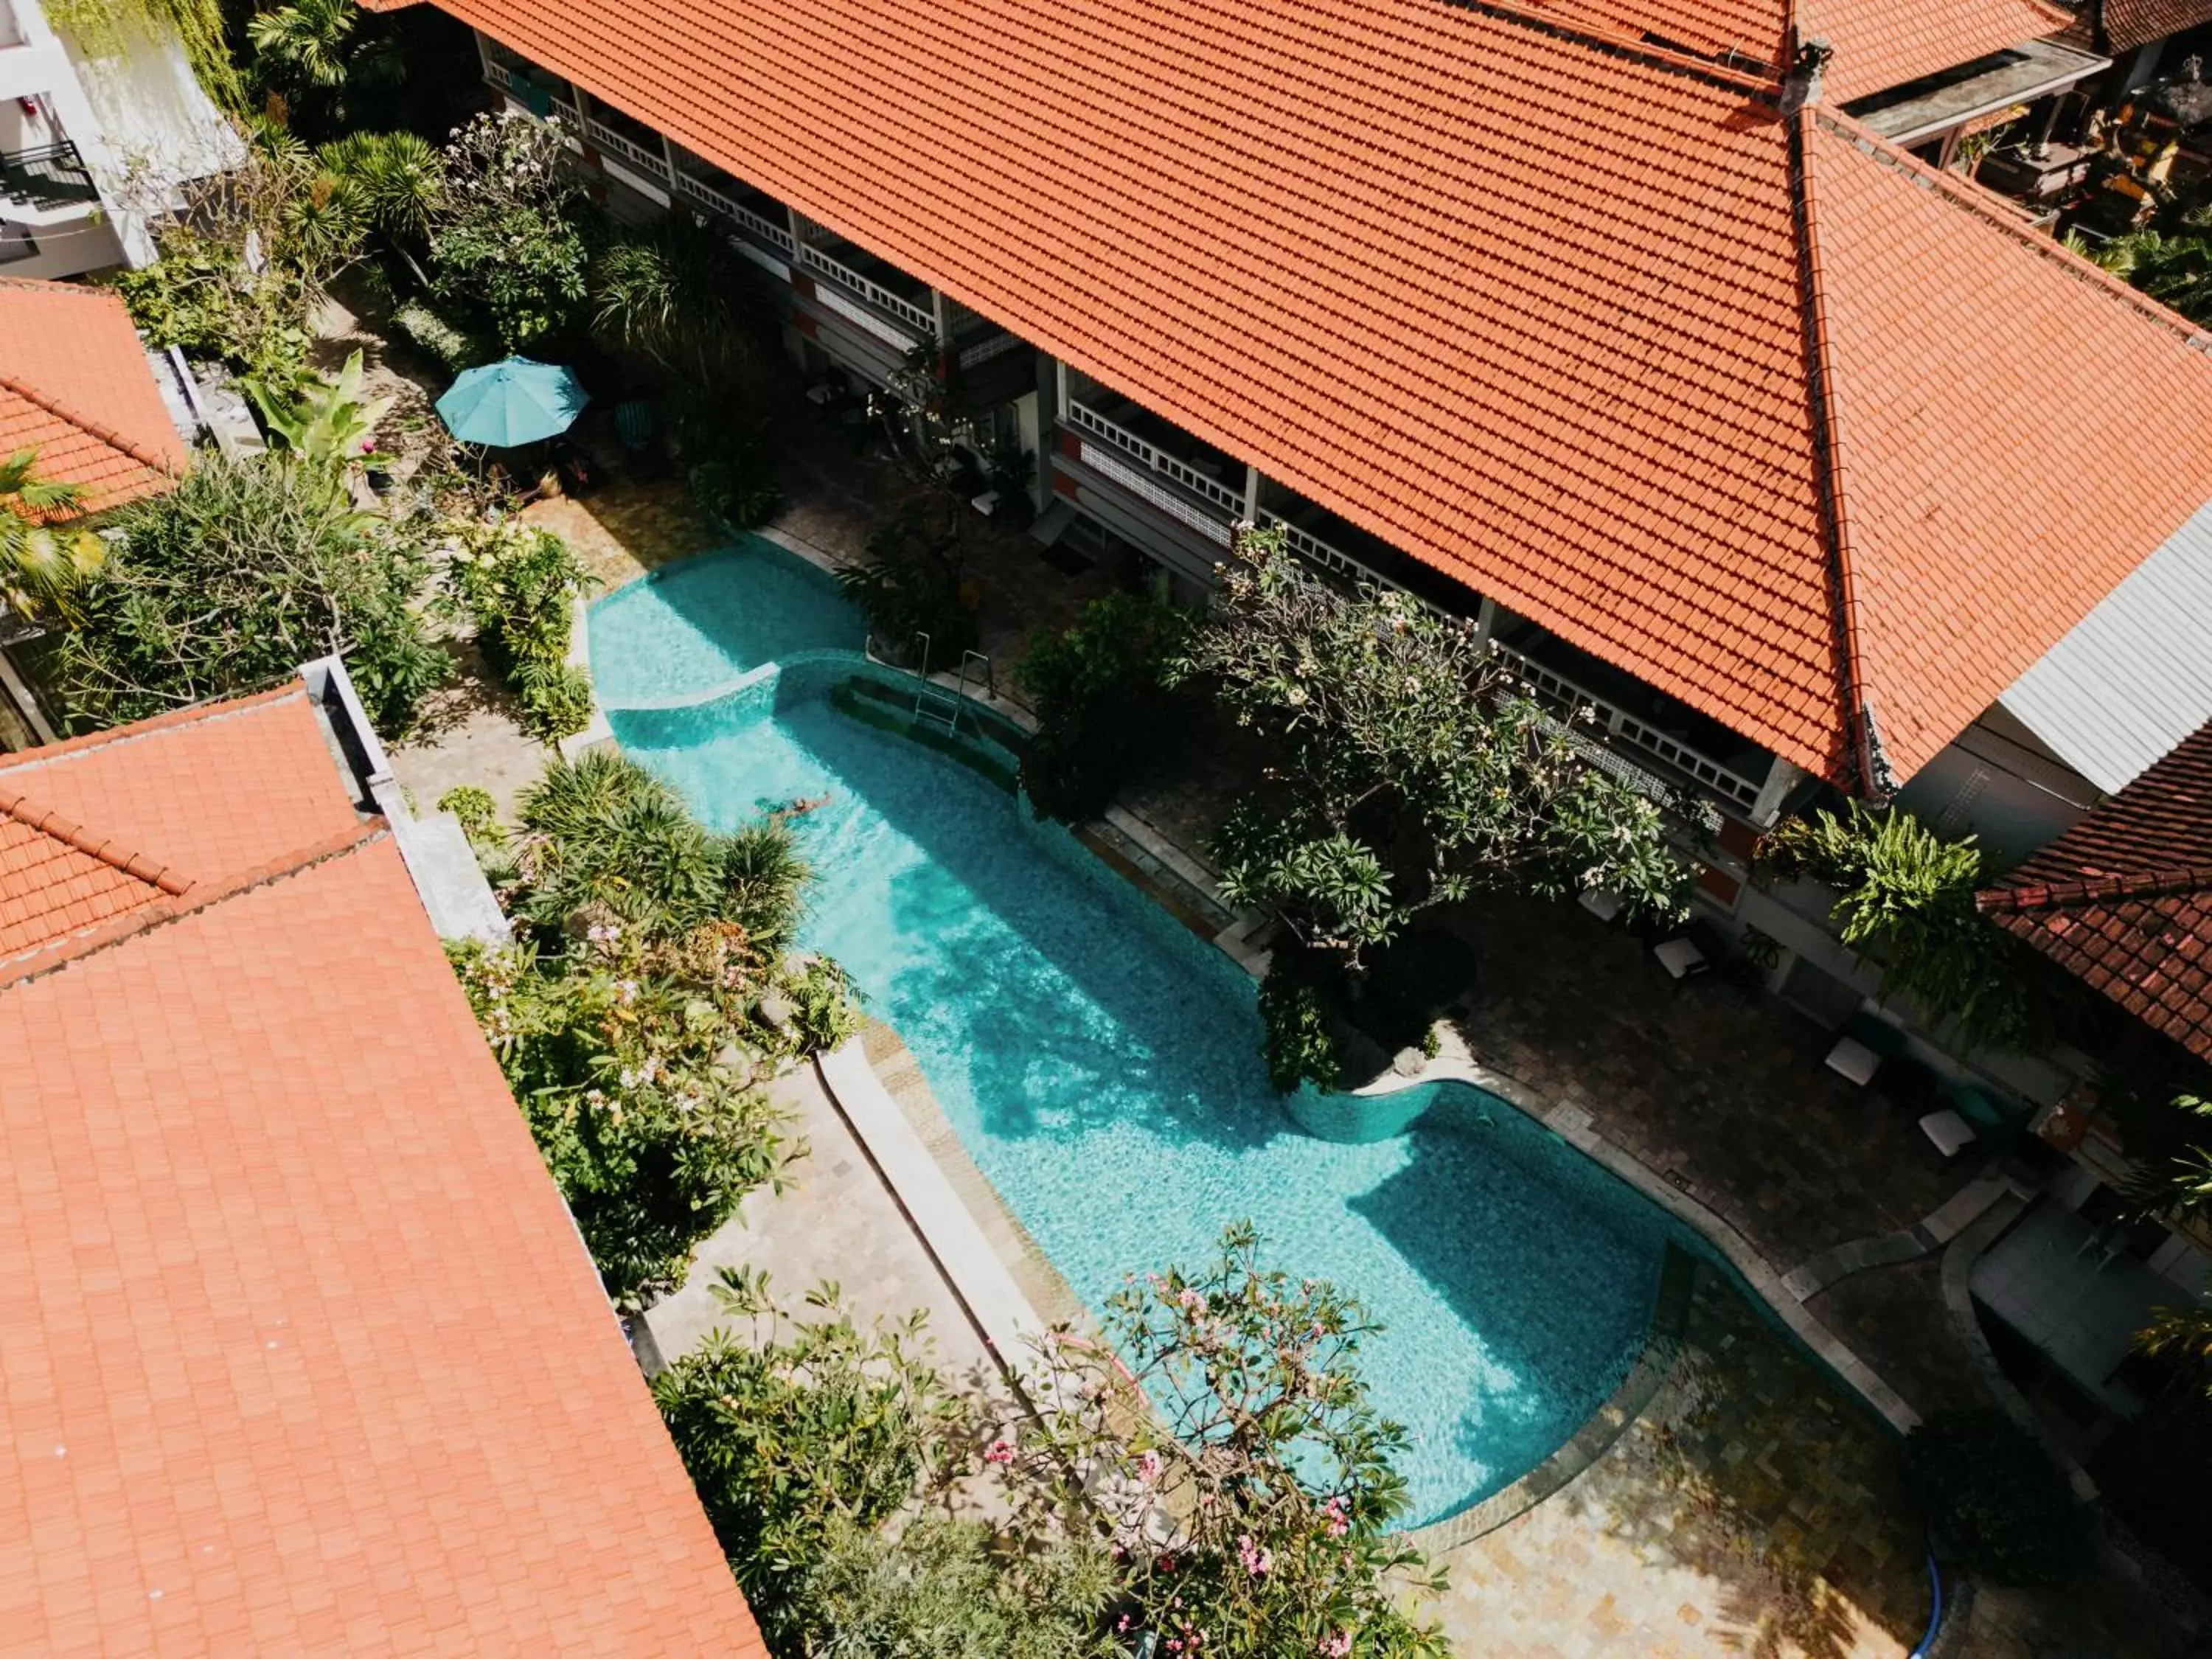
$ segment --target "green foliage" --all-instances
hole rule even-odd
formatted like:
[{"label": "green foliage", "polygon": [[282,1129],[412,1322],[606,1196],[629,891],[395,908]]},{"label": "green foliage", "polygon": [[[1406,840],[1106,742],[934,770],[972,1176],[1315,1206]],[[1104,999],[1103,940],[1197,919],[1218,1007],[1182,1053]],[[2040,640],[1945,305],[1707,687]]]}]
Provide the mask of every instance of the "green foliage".
[{"label": "green foliage", "polygon": [[246,34],[252,51],[252,77],[290,121],[326,131],[357,124],[371,102],[387,100],[406,76],[407,65],[398,42],[385,32],[369,27],[355,0],[285,0],[257,10],[246,20]]},{"label": "green foliage", "polygon": [[293,453],[309,466],[341,467],[375,458],[373,445],[374,429],[394,401],[390,398],[364,398],[363,353],[352,352],[337,377],[312,380],[295,389],[272,390],[251,379],[245,383],[261,415],[263,424],[279,448]]},{"label": "green foliage", "polygon": [[565,540],[548,531],[507,520],[455,526],[456,546],[445,567],[443,605],[448,611],[470,619],[489,666],[518,690],[532,731],[550,742],[571,735],[589,725],[593,699],[588,674],[568,662],[574,602],[597,583]]},{"label": "green foliage", "polygon": [[413,601],[427,574],[428,559],[409,526],[353,509],[330,470],[269,457],[243,461],[206,457],[169,492],[127,505],[113,517],[122,544],[79,586],[54,658],[58,690],[74,724],[86,728],[134,720],[198,701],[258,689],[288,678],[305,659],[341,653],[380,732],[396,736],[407,731],[419,700],[444,679],[450,660],[427,639]]},{"label": "green foliage", "polygon": [[1911,1432],[1904,1448],[1905,1480],[1925,1518],[1938,1559],[2008,1584],[2055,1583],[2072,1576],[2086,1558],[2087,1520],[2063,1474],[2032,1437],[1994,1409],[1943,1411]]},{"label": "green foliage", "polygon": [[452,325],[427,305],[411,300],[398,306],[392,313],[392,324],[400,334],[453,374],[495,359],[495,348],[476,336]]},{"label": "green foliage", "polygon": [[754,362],[769,335],[773,314],[755,265],[735,250],[726,233],[687,214],[673,214],[620,237],[599,252],[592,271],[594,331],[610,344],[644,354],[694,386],[715,387]]},{"label": "green foliage", "polygon": [[[1443,1659],[1442,1634],[1415,1620],[1398,1599],[1407,1588],[1441,1593],[1443,1578],[1393,1528],[1407,1504],[1405,1482],[1394,1466],[1408,1444],[1404,1429],[1375,1413],[1358,1363],[1364,1341],[1379,1330],[1361,1304],[1324,1281],[1298,1281],[1261,1265],[1259,1240],[1248,1222],[1225,1230],[1219,1261],[1198,1273],[1156,1274],[1111,1297],[1104,1310],[1105,1349],[1061,1339],[1046,1348],[1057,1382],[1036,1396],[1053,1402],[1019,1454],[1041,1485],[1075,1468],[1113,1536],[1133,1543],[1125,1566],[1125,1594],[1164,1647],[1204,1632],[1195,1651],[1227,1659],[1276,1659],[1285,1654],[1353,1654],[1377,1659]],[[1172,1546],[1158,1546],[1147,1524],[1171,1516],[1179,1530]]]},{"label": "green foliage", "polygon": [[2051,1015],[2042,973],[2031,949],[1978,916],[1973,897],[1988,873],[1974,838],[1947,842],[1901,808],[1876,811],[1854,800],[1842,816],[1826,811],[1780,825],[1761,843],[1759,862],[1781,874],[1809,876],[1839,890],[1832,914],[1848,947],[1879,957],[1883,965],[1883,994],[1906,996],[1930,1019],[1955,1021],[1962,1036],[1973,1044],[2016,1049],[2030,1048],[2047,1031]]},{"label": "green foliage", "polygon": [[853,1530],[872,1531],[902,1507],[920,1486],[941,1483],[957,1473],[955,1449],[972,1435],[969,1407],[949,1389],[930,1358],[921,1313],[896,1326],[862,1330],[842,1308],[835,1285],[823,1285],[806,1298],[819,1317],[796,1318],[768,1298],[766,1277],[726,1268],[715,1292],[728,1311],[751,1322],[744,1332],[719,1331],[654,1379],[653,1394],[732,1568],[775,1652],[799,1653],[813,1624],[810,1590],[836,1598],[855,1593],[843,1568],[810,1586],[813,1571],[837,1549],[849,1565]]},{"label": "green foliage", "polygon": [[771,520],[784,504],[785,494],[779,475],[772,422],[755,409],[741,381],[726,381],[716,386],[692,389],[678,404],[675,434],[693,498],[708,516],[738,529],[754,528]]},{"label": "green foliage", "polygon": [[495,802],[489,792],[477,786],[463,785],[448,789],[437,800],[437,810],[453,813],[472,846],[496,848],[505,844],[505,833],[499,821]]},{"label": "green foliage", "polygon": [[917,649],[916,635],[929,635],[932,670],[957,665],[962,653],[975,647],[978,639],[973,599],[963,584],[957,556],[957,519],[940,531],[931,527],[925,509],[917,504],[878,530],[868,543],[869,563],[842,571],[837,579],[844,595],[863,611],[878,651],[892,660],[903,661]]},{"label": "green foliage", "polygon": [[2178,226],[2169,230],[2146,228],[2112,238],[2094,253],[2098,264],[2196,322],[2212,320],[2212,206],[2203,206],[2183,215]]},{"label": "green foliage", "polygon": [[1091,600],[1071,628],[1037,633],[1015,672],[1017,681],[1032,700],[1040,724],[1023,761],[1021,781],[1041,817],[1070,822],[1087,821],[1102,812],[1130,769],[1143,757],[1160,750],[1171,735],[1172,698],[1165,685],[1166,669],[1184,647],[1191,625],[1182,614],[1153,599],[1118,592]]},{"label": "green foliage", "polygon": [[981,1522],[926,1514],[892,1533],[841,1523],[828,1528],[817,1561],[805,1572],[799,1590],[809,1659],[885,1659],[886,1655],[933,1659],[1121,1659],[1123,1650],[1108,1631],[1103,1615],[1119,1580],[1112,1559],[1100,1541],[1085,1534],[1021,1542]]},{"label": "green foliage", "polygon": [[257,275],[246,267],[236,245],[191,229],[173,227],[161,238],[161,258],[149,267],[118,274],[114,282],[137,325],[156,347],[176,347],[194,359],[222,364],[269,389],[294,386],[307,379],[305,295],[299,274],[288,262],[271,263]]},{"label": "green foliage", "polygon": [[1340,1088],[1344,1079],[1341,1048],[1328,1024],[1327,1001],[1319,985],[1322,976],[1304,952],[1285,947],[1274,952],[1258,993],[1258,1006],[1263,1026],[1262,1053],[1272,1085],[1285,1095],[1308,1082],[1326,1091]]},{"label": "green foliage", "polygon": [[425,242],[446,187],[443,156],[428,141],[411,132],[354,131],[320,147],[316,156],[325,172],[341,181],[363,222],[404,246]]},{"label": "green foliage", "polygon": [[1465,624],[1448,623],[1394,590],[1343,592],[1298,562],[1276,530],[1243,532],[1224,575],[1220,605],[1170,671],[1175,679],[1206,678],[1236,719],[1273,738],[1286,760],[1273,775],[1280,788],[1233,811],[1213,841],[1226,897],[1274,910],[1307,947],[1340,954],[1350,968],[1397,935],[1419,913],[1489,887],[1516,886],[1553,896],[1597,887],[1620,893],[1631,910],[1674,916],[1684,910],[1687,873],[1668,846],[1660,807],[1590,762],[1588,745],[1513,686]]},{"label": "green foliage", "polygon": [[27,617],[45,610],[63,611],[76,590],[105,558],[105,544],[88,530],[61,521],[75,517],[82,501],[78,486],[44,477],[37,470],[37,451],[27,447],[0,459],[0,607]]},{"label": "green foliage", "polygon": [[[678,972],[688,954],[710,953],[721,939],[656,949],[611,921],[586,925],[560,957],[544,959],[532,945],[491,950],[474,942],[453,948],[453,964],[612,1298],[629,1310],[648,1304],[681,1284],[695,1245],[728,1218],[748,1191],[777,1178],[788,1156],[781,1116],[732,1052],[742,1058],[746,1034],[728,1015],[714,987]],[[720,972],[737,965],[725,951]]]},{"label": "green foliage", "polygon": [[234,115],[245,106],[245,92],[229,50],[221,0],[45,0],[44,10],[50,23],[67,37],[89,58],[116,57],[126,50],[131,39],[173,31],[185,48],[187,60],[202,88],[216,104]]},{"label": "green foliage", "polygon": [[577,325],[587,292],[588,250],[584,225],[586,200],[570,169],[557,125],[504,112],[480,115],[458,133],[444,152],[446,182],[431,217],[430,251],[435,292],[442,302],[483,314],[507,351],[519,351],[562,337]]}]

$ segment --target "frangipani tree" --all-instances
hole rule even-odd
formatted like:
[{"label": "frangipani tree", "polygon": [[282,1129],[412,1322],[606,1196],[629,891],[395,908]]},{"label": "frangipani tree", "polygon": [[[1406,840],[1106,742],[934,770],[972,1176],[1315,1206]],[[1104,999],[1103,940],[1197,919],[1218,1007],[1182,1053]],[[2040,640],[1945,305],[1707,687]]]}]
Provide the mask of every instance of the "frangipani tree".
[{"label": "frangipani tree", "polygon": [[1242,532],[1224,573],[1219,607],[1170,671],[1171,678],[1207,678],[1236,719],[1275,739],[1283,759],[1268,775],[1276,789],[1237,805],[1212,843],[1231,902],[1273,909],[1308,950],[1336,954],[1354,970],[1424,910],[1498,887],[1562,896],[1595,886],[1619,893],[1631,909],[1674,915],[1683,908],[1687,874],[1667,844],[1660,806],[1592,762],[1588,744],[1528,697],[1466,624],[1436,617],[1404,593],[1374,586],[1351,593],[1323,579],[1290,552],[1279,529]]}]

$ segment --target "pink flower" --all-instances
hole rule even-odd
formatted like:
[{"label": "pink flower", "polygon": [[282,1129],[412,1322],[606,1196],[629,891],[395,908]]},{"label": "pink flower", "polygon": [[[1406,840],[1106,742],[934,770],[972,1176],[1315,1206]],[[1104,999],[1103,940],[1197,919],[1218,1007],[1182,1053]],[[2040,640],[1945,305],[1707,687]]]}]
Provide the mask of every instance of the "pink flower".
[{"label": "pink flower", "polygon": [[1272,1553],[1256,1543],[1249,1534],[1240,1535],[1237,1546],[1238,1557],[1248,1575],[1254,1577],[1264,1577],[1272,1568]]},{"label": "pink flower", "polygon": [[1203,1314],[1207,1309],[1207,1301],[1203,1293],[1194,1288],[1187,1287],[1179,1293],[1178,1301],[1184,1307]]},{"label": "pink flower", "polygon": [[1349,1531],[1349,1522],[1345,1511],[1343,1499],[1340,1497],[1331,1497],[1324,1506],[1328,1536],[1342,1537]]},{"label": "pink flower", "polygon": [[1003,1437],[994,1440],[984,1453],[985,1462],[998,1465],[1010,1465],[1015,1459],[1016,1449],[1012,1442]]},{"label": "pink flower", "polygon": [[1328,1659],[1342,1659],[1352,1651],[1352,1637],[1348,1632],[1340,1632],[1322,1644],[1318,1651]]},{"label": "pink flower", "polygon": [[1162,1460],[1158,1450],[1147,1450],[1141,1456],[1139,1465],[1139,1478],[1147,1485],[1157,1480],[1162,1470]]}]

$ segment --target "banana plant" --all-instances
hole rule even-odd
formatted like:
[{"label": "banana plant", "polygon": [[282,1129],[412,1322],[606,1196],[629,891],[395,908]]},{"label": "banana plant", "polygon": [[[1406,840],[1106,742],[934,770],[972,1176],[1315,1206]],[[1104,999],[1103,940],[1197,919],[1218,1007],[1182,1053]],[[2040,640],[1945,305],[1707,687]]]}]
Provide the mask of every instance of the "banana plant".
[{"label": "banana plant", "polygon": [[335,378],[311,382],[287,398],[279,396],[256,380],[245,383],[259,410],[264,428],[280,447],[312,466],[348,466],[353,464],[378,465],[385,459],[373,449],[374,429],[393,403],[390,397],[366,398],[363,354],[355,351]]}]

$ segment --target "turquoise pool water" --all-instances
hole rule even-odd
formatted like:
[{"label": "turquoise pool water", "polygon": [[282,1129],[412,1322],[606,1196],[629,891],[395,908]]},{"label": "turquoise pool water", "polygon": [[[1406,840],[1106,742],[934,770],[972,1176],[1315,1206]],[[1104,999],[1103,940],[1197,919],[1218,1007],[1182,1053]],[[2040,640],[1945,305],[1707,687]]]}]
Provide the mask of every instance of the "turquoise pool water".
[{"label": "turquoise pool water", "polygon": [[[1131,1273],[1209,1259],[1224,1222],[1251,1217],[1278,1264],[1355,1291],[1389,1328],[1365,1355],[1376,1399],[1415,1437],[1407,1467],[1419,1523],[1441,1519],[1511,1481],[1567,1439],[1623,1377],[1648,1326],[1667,1222],[1647,1201],[1518,1111],[1462,1085],[1440,1085],[1406,1133],[1364,1146],[1323,1142],[1296,1129],[1259,1066],[1254,989],[1241,970],[1054,827],[1042,825],[978,775],[921,745],[855,721],[827,702],[828,688],[865,669],[860,657],[823,647],[816,586],[788,620],[799,652],[781,667],[758,667],[785,626],[772,609],[801,587],[763,575],[781,556],[754,552],[692,566],[601,601],[591,616],[592,663],[603,688],[646,684],[664,705],[690,686],[715,695],[690,706],[610,708],[616,736],[721,828],[799,796],[831,798],[794,825],[818,872],[805,938],[847,964],[868,1005],[906,1038],[970,1154],[1077,1291],[1095,1306]],[[716,618],[729,618],[728,646],[714,650]]]},{"label": "turquoise pool water", "polygon": [[602,703],[608,708],[643,704],[703,691],[750,669],[800,650],[824,647],[863,648],[866,628],[840,596],[833,578],[764,541],[750,540],[743,546],[670,565],[602,599],[591,610],[592,638],[622,642],[592,653],[592,665]]}]

